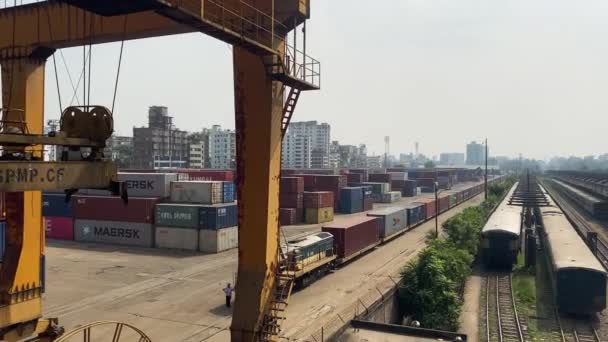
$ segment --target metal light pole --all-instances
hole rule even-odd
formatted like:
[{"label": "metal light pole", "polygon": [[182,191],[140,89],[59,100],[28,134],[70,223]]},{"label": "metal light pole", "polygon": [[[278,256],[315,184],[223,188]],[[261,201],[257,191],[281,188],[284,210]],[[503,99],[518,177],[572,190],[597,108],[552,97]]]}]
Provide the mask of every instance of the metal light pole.
[{"label": "metal light pole", "polygon": [[488,196],[488,151],[488,146],[487,137],[485,140],[485,174],[484,178],[485,188],[485,194],[484,198],[487,202]]},{"label": "metal light pole", "polygon": [[435,214],[435,228],[436,238],[438,238],[438,221],[439,211],[438,192],[438,181],[437,181],[434,183],[435,187],[435,204],[436,208],[435,209],[436,213]]}]

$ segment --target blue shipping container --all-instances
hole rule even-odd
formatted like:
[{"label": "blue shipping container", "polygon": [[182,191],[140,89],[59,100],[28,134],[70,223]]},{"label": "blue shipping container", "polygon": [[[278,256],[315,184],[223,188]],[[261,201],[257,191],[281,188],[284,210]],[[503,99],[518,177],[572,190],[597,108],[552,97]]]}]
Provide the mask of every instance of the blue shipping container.
[{"label": "blue shipping container", "polygon": [[364,196],[362,187],[345,187],[340,190],[340,211],[343,213],[355,213],[363,211],[363,200]]},{"label": "blue shipping container", "polygon": [[235,198],[235,188],[234,183],[230,181],[225,181],[227,182],[223,182],[223,203],[230,203],[234,202]]},{"label": "blue shipping container", "polygon": [[72,217],[73,210],[72,207],[72,199],[66,203],[66,195],[61,193],[43,193],[42,198],[42,215],[50,217]]},{"label": "blue shipping container", "polygon": [[422,203],[415,202],[406,207],[407,212],[407,216],[408,226],[413,226],[425,220],[426,218],[426,212],[424,204]]},{"label": "blue shipping container", "polygon": [[2,262],[3,261],[6,247],[6,222],[1,220],[0,225],[0,262]]},{"label": "blue shipping container", "polygon": [[203,229],[215,230],[223,228],[237,226],[238,220],[237,203],[230,203],[228,204],[204,205],[199,210],[199,218],[200,228]]}]

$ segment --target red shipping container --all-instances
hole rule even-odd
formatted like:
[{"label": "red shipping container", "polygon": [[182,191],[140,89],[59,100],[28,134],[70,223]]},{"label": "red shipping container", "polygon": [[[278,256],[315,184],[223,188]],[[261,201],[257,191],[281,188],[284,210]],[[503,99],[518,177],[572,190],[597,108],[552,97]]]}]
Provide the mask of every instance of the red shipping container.
[{"label": "red shipping container", "polygon": [[279,221],[281,225],[293,225],[297,223],[297,209],[293,208],[280,208],[279,211]]},{"label": "red shipping container", "polygon": [[304,215],[305,211],[304,208],[296,208],[296,223],[299,223],[304,222]]},{"label": "red shipping container", "polygon": [[303,193],[280,193],[279,196],[279,207],[282,208],[303,208]]},{"label": "red shipping container", "polygon": [[325,208],[334,206],[334,201],[335,195],[333,192],[325,191],[321,191],[319,192],[304,192],[304,208]]},{"label": "red shipping container", "polygon": [[373,173],[368,175],[369,182],[373,182],[388,183],[392,183],[392,176],[391,174],[383,173]]},{"label": "red shipping container", "polygon": [[313,189],[315,186],[315,180],[316,175],[306,174],[301,174],[303,175],[298,175],[298,177],[302,177],[304,180],[304,185],[305,189]]},{"label": "red shipping container", "polygon": [[439,197],[439,212],[442,213],[448,210],[449,208],[449,196],[444,196],[446,197]]},{"label": "red shipping container", "polygon": [[130,198],[126,204],[120,197],[100,196],[73,196],[73,215],[75,219],[103,220],[108,221],[139,222],[138,223],[154,223],[154,209],[156,204],[160,202],[160,198],[148,198],[138,197]]},{"label": "red shipping container", "polygon": [[356,254],[366,248],[374,245],[379,242],[379,222],[378,218],[374,217],[359,216],[337,220],[323,227],[322,231],[331,233],[334,237],[334,245],[336,248],[338,258],[346,258]]},{"label": "red shipping container", "polygon": [[347,183],[350,184],[356,183],[356,184],[365,182],[364,181],[363,174],[352,173],[348,173],[350,174],[347,174]]},{"label": "red shipping container", "polygon": [[[178,169],[178,176],[187,175],[188,180],[216,181],[234,181],[234,176],[233,171],[229,170],[213,170],[191,169]],[[180,178],[180,180],[186,180]]]},{"label": "red shipping container", "polygon": [[321,187],[327,189],[328,187],[339,190],[340,189],[347,186],[347,176],[343,175],[315,175],[314,185],[318,190]]},{"label": "red shipping container", "polygon": [[391,183],[391,188],[394,191],[398,191],[393,189],[400,189],[406,188],[407,185],[405,184],[409,181],[403,180],[392,180]]},{"label": "red shipping container", "polygon": [[301,177],[281,177],[280,184],[280,192],[283,193],[300,193],[304,191],[304,179]]},{"label": "red shipping container", "polygon": [[73,218],[69,217],[44,217],[44,223],[46,238],[52,239],[67,240],[74,240],[74,222]]},{"label": "red shipping container", "polygon": [[428,199],[420,201],[425,204],[426,216],[428,218],[434,217],[436,212],[436,204],[434,199]]}]

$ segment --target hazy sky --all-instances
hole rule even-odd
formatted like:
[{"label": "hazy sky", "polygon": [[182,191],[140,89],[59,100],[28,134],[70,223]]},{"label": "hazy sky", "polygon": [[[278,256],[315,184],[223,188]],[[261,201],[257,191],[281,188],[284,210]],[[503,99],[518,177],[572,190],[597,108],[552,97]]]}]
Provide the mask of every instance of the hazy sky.
[{"label": "hazy sky", "polygon": [[[344,144],[366,143],[372,152],[384,153],[384,135],[391,137],[391,153],[412,152],[415,141],[420,141],[420,152],[430,155],[446,152],[464,152],[466,142],[489,137],[492,154],[546,158],[556,155],[608,153],[606,131],[608,124],[608,4],[605,0],[388,0],[378,1],[346,0],[314,0],[308,34],[308,52],[322,62],[322,91],[302,94],[294,119],[327,121],[332,127],[332,138]],[[146,125],[148,105],[167,105],[179,129],[194,130],[216,124],[234,128],[231,47],[200,33],[126,42],[115,117],[118,134],[132,134],[132,125]],[[92,103],[111,104],[119,44],[94,46]],[[53,66],[49,59],[47,71],[46,118],[59,117]],[[63,50],[73,78],[77,79],[82,65],[82,48]],[[72,93],[61,57],[57,58],[63,103],[69,102]]]}]

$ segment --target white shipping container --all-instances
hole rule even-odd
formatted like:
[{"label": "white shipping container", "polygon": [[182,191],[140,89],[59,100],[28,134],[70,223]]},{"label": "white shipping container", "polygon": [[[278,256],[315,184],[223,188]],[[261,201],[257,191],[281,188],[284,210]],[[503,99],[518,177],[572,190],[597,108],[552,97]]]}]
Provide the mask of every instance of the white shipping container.
[{"label": "white shipping container", "polygon": [[212,204],[222,203],[223,197],[223,187],[222,182],[214,181],[178,181],[174,182],[171,182],[171,194],[170,198],[172,202],[183,203]]},{"label": "white shipping container", "polygon": [[238,226],[231,227],[214,230],[199,230],[199,251],[207,253],[217,253],[226,250],[238,247]]},{"label": "white shipping container", "polygon": [[191,250],[195,251],[198,250],[199,234],[199,230],[191,228],[161,227],[155,227],[155,247],[160,248],[172,249]]},{"label": "white shipping container", "polygon": [[382,194],[382,203],[393,203],[399,201],[401,198],[401,192],[395,191],[391,191]]},{"label": "white shipping container", "polygon": [[169,197],[170,191],[170,183],[177,180],[177,173],[139,173],[119,172],[118,177],[119,181],[124,181],[126,184],[129,196],[140,197],[157,197],[164,198]]}]

